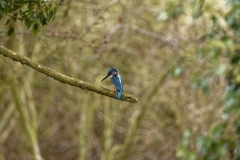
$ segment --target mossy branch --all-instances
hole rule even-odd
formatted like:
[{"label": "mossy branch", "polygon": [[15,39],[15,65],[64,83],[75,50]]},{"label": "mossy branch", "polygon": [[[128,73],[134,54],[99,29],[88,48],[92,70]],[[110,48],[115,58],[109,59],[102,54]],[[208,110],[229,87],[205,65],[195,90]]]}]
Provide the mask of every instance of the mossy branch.
[{"label": "mossy branch", "polygon": [[[32,61],[31,59],[27,57],[16,53],[8,49],[3,46],[0,46],[0,54],[1,54],[12,59],[12,60],[20,62],[20,63],[28,66],[52,78],[61,82],[61,83],[65,83],[70,85],[78,87],[84,90],[85,91],[91,91],[116,99],[116,93],[108,89],[98,86],[94,84],[82,81],[65,75],[57,72],[36,62]],[[123,101],[127,101],[133,103],[137,103],[137,99],[130,95],[123,93],[121,99]]]}]

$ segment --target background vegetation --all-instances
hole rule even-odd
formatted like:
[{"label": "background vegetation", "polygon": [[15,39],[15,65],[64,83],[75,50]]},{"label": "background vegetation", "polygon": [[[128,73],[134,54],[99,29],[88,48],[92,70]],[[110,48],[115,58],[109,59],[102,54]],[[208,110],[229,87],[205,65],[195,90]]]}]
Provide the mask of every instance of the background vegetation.
[{"label": "background vegetation", "polygon": [[74,0],[63,2],[60,6],[37,0],[35,5],[26,5],[27,1],[15,1],[7,7],[6,1],[0,0],[1,11],[0,38],[0,44],[12,50],[63,74],[98,85],[110,88],[110,82],[100,82],[110,67],[114,66],[119,69],[125,83],[125,92],[134,95],[139,100],[136,104],[122,102],[58,82],[6,57],[0,56],[0,160],[25,159],[48,159],[55,160],[79,159],[132,160],[211,159],[238,159],[240,151],[238,137],[240,132],[239,105],[240,92],[239,85],[240,58],[239,54],[240,14],[239,8],[240,4],[239,0],[217,1],[206,0],[140,1],[117,0],[83,1]]}]

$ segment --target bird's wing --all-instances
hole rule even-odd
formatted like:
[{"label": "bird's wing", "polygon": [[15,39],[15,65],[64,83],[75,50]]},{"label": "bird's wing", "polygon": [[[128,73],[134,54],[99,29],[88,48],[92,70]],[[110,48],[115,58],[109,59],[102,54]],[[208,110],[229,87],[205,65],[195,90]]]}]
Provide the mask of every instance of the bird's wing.
[{"label": "bird's wing", "polygon": [[121,77],[122,87],[122,92],[124,89],[124,82],[122,78]]},{"label": "bird's wing", "polygon": [[118,75],[114,75],[116,76],[112,76],[111,81],[116,88],[116,90],[121,91],[123,91],[123,84],[124,86],[122,78]]}]

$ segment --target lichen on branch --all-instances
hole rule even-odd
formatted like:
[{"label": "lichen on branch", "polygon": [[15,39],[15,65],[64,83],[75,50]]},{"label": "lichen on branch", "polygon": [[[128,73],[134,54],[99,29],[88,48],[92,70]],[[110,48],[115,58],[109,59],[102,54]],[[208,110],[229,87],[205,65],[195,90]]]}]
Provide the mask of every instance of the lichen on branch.
[{"label": "lichen on branch", "polygon": [[[61,82],[61,83],[65,83],[73,86],[78,87],[84,90],[85,91],[90,91],[110,97],[116,99],[116,93],[108,89],[98,86],[94,84],[79,80],[65,75],[55,71],[36,62],[27,57],[16,53],[8,49],[3,46],[0,46],[0,54],[1,54],[15,61],[20,62],[20,63],[28,66],[39,72],[40,72],[52,78]],[[137,99],[130,95],[124,93],[121,97],[121,100],[133,103],[137,103]]]}]

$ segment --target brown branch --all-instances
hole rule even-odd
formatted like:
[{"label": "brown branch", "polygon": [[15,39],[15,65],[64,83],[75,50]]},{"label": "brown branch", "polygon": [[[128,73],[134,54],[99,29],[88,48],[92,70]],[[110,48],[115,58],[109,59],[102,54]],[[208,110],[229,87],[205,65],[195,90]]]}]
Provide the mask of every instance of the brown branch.
[{"label": "brown branch", "polygon": [[[3,46],[0,46],[0,54],[1,54],[12,59],[28,66],[52,78],[61,82],[61,83],[65,83],[73,86],[78,87],[84,90],[85,91],[91,91],[116,99],[116,93],[108,89],[98,86],[94,84],[82,81],[65,75],[55,71],[38,63],[33,61],[29,58],[25,56],[18,54],[8,49]],[[130,95],[123,93],[121,99],[123,101],[127,101],[133,103],[137,103],[137,99]]]},{"label": "brown branch", "polygon": [[11,17],[22,21],[23,20],[25,19],[21,18],[20,18],[13,15],[14,14],[7,13],[8,16],[12,16]]}]

